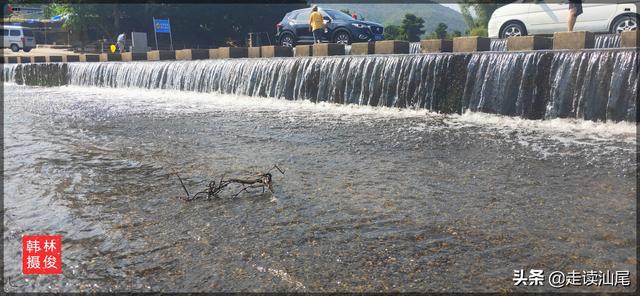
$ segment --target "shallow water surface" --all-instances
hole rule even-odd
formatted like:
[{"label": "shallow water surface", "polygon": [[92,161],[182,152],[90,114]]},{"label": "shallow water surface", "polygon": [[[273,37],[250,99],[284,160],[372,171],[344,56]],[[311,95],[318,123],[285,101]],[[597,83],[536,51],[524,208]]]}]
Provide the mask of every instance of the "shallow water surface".
[{"label": "shallow water surface", "polygon": [[[46,88],[4,85],[4,245],[5,291],[306,291],[526,291],[555,290],[549,287],[513,287],[513,269],[578,270],[631,270],[632,286],[624,289],[635,290],[636,248],[636,131],[634,123],[596,123],[578,120],[533,121],[485,114],[441,115],[423,111],[337,105],[173,91],[74,87]],[[187,203],[175,198],[184,194],[174,173],[178,171],[192,191],[203,188],[209,179],[267,170],[275,163],[287,170],[284,176],[275,174],[275,196],[256,191],[233,198],[234,190],[216,200]],[[22,276],[20,235],[40,233],[63,234],[63,276]],[[608,291],[602,288],[586,287],[581,291]]]}]

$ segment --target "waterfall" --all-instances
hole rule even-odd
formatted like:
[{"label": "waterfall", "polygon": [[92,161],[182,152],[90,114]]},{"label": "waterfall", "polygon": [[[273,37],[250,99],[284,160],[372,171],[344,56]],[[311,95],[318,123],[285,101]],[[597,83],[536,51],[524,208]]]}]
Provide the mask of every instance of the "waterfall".
[{"label": "waterfall", "polygon": [[123,88],[167,89],[279,98],[291,100],[309,100],[313,102],[325,102],[433,110],[438,112],[459,113],[469,110],[535,119],[566,117],[591,120],[636,121],[636,97],[638,93],[638,51],[628,50],[539,51],[525,52],[484,52],[459,54],[449,53],[413,55],[373,55],[351,56],[181,61],[29,64],[5,65],[4,80],[29,85],[71,85]]},{"label": "waterfall", "polygon": [[490,42],[490,51],[506,51],[507,49],[507,40],[505,39],[491,39]]},{"label": "waterfall", "polygon": [[600,35],[596,35],[595,38],[595,48],[619,48],[620,46],[620,35],[616,34],[604,34]]},{"label": "waterfall", "polygon": [[416,54],[421,53],[421,43],[419,42],[411,42],[410,44],[410,48],[409,53],[412,54]]}]

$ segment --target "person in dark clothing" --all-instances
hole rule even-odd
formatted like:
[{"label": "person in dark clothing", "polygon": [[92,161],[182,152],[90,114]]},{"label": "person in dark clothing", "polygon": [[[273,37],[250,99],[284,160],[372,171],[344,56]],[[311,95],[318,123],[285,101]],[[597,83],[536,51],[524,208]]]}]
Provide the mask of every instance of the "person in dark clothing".
[{"label": "person in dark clothing", "polygon": [[568,30],[569,32],[573,31],[576,21],[578,16],[583,13],[582,5],[582,1],[580,0],[569,0],[569,5],[568,24]]}]

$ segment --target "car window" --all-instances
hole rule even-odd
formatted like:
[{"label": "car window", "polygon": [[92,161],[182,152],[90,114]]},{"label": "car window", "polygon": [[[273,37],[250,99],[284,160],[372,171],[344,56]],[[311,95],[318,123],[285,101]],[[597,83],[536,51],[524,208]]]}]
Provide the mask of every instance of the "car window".
[{"label": "car window", "polygon": [[31,37],[33,37],[33,32],[30,30],[23,29],[23,32],[24,36]]},{"label": "car window", "polygon": [[20,36],[20,31],[16,30],[10,30],[10,36]]},{"label": "car window", "polygon": [[333,10],[325,10],[326,14],[328,14],[332,19],[337,20],[343,20],[348,21],[353,20],[352,16],[348,15],[345,13],[341,11]]},{"label": "car window", "polygon": [[308,12],[303,12],[299,13],[296,17],[296,21],[303,21],[305,22],[309,20],[310,16],[310,12],[306,11]]},{"label": "car window", "polygon": [[3,29],[3,36],[8,36],[9,32],[7,29]]}]

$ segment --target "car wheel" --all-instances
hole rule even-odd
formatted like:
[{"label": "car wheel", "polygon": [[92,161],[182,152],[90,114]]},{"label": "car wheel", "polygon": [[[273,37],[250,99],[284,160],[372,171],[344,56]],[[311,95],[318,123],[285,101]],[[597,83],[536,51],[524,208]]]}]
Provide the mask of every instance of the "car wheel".
[{"label": "car wheel", "polygon": [[17,44],[11,44],[10,48],[12,52],[18,52],[19,50],[19,48]]},{"label": "car wheel", "polygon": [[30,52],[31,50],[31,48],[26,47],[22,49],[24,50],[22,51],[26,52]]},{"label": "car wheel", "polygon": [[522,23],[516,22],[508,22],[502,29],[499,34],[500,38],[505,38],[517,36],[523,36],[527,35],[527,33],[526,29]]},{"label": "car wheel", "polygon": [[638,18],[637,16],[629,15],[623,15],[615,20],[613,24],[611,29],[611,33],[618,33],[618,34],[625,31],[634,31],[638,30]]},{"label": "car wheel", "polygon": [[335,35],[334,40],[335,43],[347,45],[351,44],[351,39],[349,33],[344,31],[340,31]]},{"label": "car wheel", "polygon": [[280,44],[281,46],[292,47],[295,45],[295,41],[293,35],[286,33],[287,34],[283,34],[280,39]]}]

